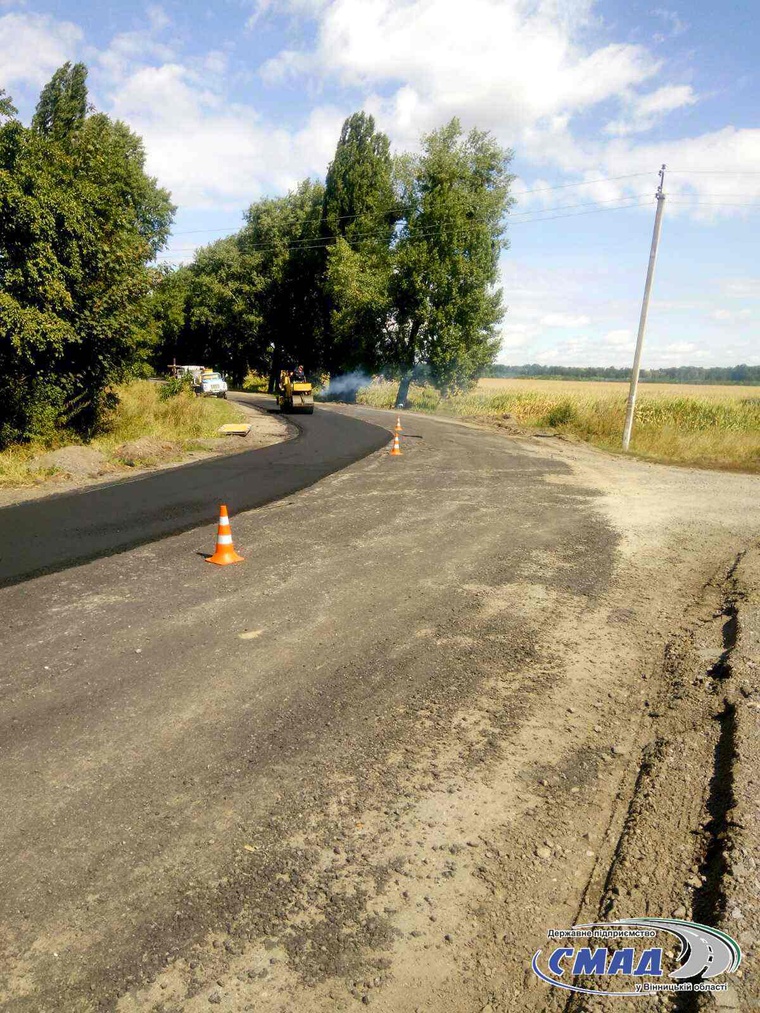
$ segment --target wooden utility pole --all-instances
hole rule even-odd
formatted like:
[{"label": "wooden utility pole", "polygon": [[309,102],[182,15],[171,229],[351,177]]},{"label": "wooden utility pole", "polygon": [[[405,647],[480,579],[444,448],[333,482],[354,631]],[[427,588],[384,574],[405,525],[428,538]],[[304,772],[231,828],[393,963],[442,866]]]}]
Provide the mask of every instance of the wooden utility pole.
[{"label": "wooden utility pole", "polygon": [[665,198],[663,190],[666,166],[663,164],[659,173],[660,180],[656,196],[657,206],[650,255],[641,312],[627,407],[623,439],[623,450],[627,451],[629,447],[635,411],[635,406],[639,376],[642,351],[648,313],[650,296],[653,280],[658,249]]}]

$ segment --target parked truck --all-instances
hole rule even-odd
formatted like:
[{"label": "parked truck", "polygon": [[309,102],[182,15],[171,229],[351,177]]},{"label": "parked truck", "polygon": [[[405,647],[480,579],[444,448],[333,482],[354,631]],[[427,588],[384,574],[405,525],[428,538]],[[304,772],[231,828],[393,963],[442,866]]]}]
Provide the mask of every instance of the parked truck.
[{"label": "parked truck", "polygon": [[228,387],[223,375],[206,367],[195,365],[172,365],[172,371],[174,376],[180,377],[188,375],[192,378],[193,389],[197,396],[214,396],[226,399]]},{"label": "parked truck", "polygon": [[226,399],[228,389],[228,385],[220,373],[208,370],[203,372],[196,383],[195,390],[197,395],[202,396],[213,396]]}]

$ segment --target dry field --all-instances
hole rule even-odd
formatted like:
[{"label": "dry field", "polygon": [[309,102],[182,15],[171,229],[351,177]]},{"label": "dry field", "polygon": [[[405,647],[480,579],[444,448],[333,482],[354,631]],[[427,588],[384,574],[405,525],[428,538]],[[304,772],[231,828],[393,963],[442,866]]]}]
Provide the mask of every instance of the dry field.
[{"label": "dry field", "polygon": [[[634,455],[656,461],[704,467],[755,472],[760,470],[760,386],[642,384],[639,389],[631,451]],[[583,440],[612,452],[620,452],[628,389],[624,382],[511,379],[482,379],[473,391],[443,399],[433,387],[411,387],[407,408],[478,419],[527,431],[546,428]],[[359,401],[375,407],[391,408],[395,401],[397,383],[377,383],[360,391]]]},{"label": "dry field", "polygon": [[[500,391],[508,391],[516,393],[541,392],[562,396],[627,397],[629,385],[627,381],[601,381],[559,380],[524,378],[485,378],[478,381],[477,391],[488,394]],[[638,397],[682,398],[691,397],[699,399],[722,400],[760,397],[760,385],[713,385],[652,383],[642,382],[638,389]]]}]

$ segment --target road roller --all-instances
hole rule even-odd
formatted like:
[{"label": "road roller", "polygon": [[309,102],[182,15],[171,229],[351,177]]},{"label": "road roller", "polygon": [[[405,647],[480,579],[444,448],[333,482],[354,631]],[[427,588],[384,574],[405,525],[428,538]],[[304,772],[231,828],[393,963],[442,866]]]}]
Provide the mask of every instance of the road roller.
[{"label": "road roller", "polygon": [[314,401],[312,385],[299,371],[281,371],[277,394],[277,400],[281,413],[313,413],[314,407]]}]

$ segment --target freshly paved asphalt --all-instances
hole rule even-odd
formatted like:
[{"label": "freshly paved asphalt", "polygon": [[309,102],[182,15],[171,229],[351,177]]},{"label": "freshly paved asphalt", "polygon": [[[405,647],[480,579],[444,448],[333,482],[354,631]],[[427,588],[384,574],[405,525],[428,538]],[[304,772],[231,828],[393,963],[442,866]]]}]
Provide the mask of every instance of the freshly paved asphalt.
[{"label": "freshly paved asphalt", "polygon": [[[185,531],[214,520],[220,503],[227,504],[230,515],[266,504],[308,486],[380,448],[390,439],[386,429],[350,417],[316,409],[313,415],[287,416],[301,431],[296,438],[264,448],[216,458],[144,476],[32,501],[0,509],[0,586],[12,585],[43,573],[57,571]],[[265,397],[239,397],[247,403],[270,408],[274,401]]]}]

